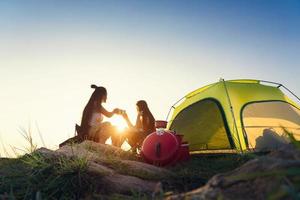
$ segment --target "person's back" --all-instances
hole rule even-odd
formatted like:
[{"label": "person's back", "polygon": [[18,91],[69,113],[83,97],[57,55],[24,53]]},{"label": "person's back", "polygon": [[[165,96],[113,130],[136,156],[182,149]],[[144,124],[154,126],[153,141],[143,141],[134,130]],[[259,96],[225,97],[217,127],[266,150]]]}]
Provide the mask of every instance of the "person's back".
[{"label": "person's back", "polygon": [[147,135],[155,131],[155,120],[153,116],[150,111],[149,112],[143,113],[140,115],[138,115],[136,123],[136,128],[142,131],[143,132]]},{"label": "person's back", "polygon": [[134,151],[142,145],[142,143],[146,136],[155,131],[155,120],[147,105],[146,101],[142,100],[141,100],[136,103],[137,108],[138,116],[137,114],[136,124],[133,126],[130,121],[126,113],[122,114],[127,123],[130,128],[130,130],[125,134],[129,144],[132,147],[133,151]]}]

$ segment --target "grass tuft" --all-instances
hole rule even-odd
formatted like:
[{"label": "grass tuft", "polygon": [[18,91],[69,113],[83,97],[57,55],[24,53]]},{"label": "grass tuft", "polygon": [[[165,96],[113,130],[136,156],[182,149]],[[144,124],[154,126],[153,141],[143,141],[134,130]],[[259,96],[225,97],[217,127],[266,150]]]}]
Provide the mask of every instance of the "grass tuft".
[{"label": "grass tuft", "polygon": [[208,180],[213,176],[218,173],[223,173],[234,169],[240,166],[249,160],[253,158],[254,155],[250,154],[248,155],[230,154],[228,155],[210,155],[206,156],[202,155],[193,155],[190,161],[179,164],[174,167],[170,167],[169,170],[175,175],[170,176],[163,180],[164,191],[171,191],[176,193],[181,192],[186,192],[197,188],[205,185]]}]

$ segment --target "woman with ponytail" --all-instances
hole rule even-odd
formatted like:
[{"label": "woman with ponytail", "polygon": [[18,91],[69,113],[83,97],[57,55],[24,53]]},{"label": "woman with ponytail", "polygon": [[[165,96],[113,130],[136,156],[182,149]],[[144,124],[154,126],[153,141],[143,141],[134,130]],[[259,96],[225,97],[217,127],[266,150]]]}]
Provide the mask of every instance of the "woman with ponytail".
[{"label": "woman with ponytail", "polygon": [[96,142],[103,143],[111,136],[113,145],[117,145],[118,141],[115,137],[115,131],[116,133],[115,127],[108,122],[103,122],[103,116],[110,118],[115,114],[120,113],[120,109],[116,108],[111,112],[107,111],[103,106],[102,103],[105,103],[107,99],[107,90],[103,87],[99,87],[95,85],[90,85],[94,90],[87,104],[84,109],[82,116],[81,125],[78,135],[80,135],[81,139],[87,139],[92,140]]}]

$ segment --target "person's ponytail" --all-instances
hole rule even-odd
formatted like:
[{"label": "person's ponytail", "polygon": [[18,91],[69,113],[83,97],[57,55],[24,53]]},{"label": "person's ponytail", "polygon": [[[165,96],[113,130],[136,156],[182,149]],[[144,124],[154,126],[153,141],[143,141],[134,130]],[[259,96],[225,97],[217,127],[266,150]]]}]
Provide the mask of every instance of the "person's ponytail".
[{"label": "person's ponytail", "polygon": [[99,101],[101,101],[103,97],[107,95],[107,92],[105,88],[101,86],[100,87],[94,84],[93,85],[92,83],[91,88],[95,90],[93,92],[88,103],[88,105],[92,106],[92,108],[95,101],[96,101],[100,103],[100,106],[97,107],[100,107],[101,106],[101,102]]},{"label": "person's ponytail", "polygon": [[99,87],[94,84],[93,85],[92,83],[91,88],[96,89]]}]

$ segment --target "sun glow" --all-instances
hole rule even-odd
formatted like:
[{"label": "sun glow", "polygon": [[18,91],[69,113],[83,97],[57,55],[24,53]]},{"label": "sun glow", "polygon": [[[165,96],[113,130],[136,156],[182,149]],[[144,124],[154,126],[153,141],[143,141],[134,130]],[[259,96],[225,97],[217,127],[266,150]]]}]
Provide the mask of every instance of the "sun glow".
[{"label": "sun glow", "polygon": [[[125,129],[126,128],[128,127],[125,121],[122,117],[118,116],[114,116],[113,118],[107,119],[111,124],[117,128],[117,132],[118,134],[122,134]],[[122,145],[121,148],[126,151],[130,150],[131,148],[131,147],[127,142],[126,140]],[[110,138],[106,140],[105,144],[112,145],[112,141],[111,138]]]},{"label": "sun glow", "polygon": [[[131,147],[127,142],[126,140],[121,146],[121,150],[122,149],[126,151],[130,150],[131,148]],[[109,139],[106,140],[105,144],[110,145],[112,145],[112,141],[110,137]]]},{"label": "sun glow", "polygon": [[108,120],[111,124],[117,128],[118,132],[118,133],[122,133],[122,132],[126,127],[127,129],[127,125],[124,119],[123,118],[119,116],[116,116]]}]

